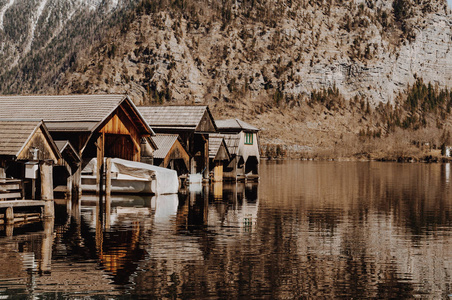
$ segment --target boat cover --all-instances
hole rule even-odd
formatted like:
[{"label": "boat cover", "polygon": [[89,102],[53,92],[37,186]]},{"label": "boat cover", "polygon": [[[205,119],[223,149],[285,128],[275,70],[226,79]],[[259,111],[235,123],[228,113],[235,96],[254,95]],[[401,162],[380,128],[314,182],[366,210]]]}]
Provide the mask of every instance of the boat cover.
[{"label": "boat cover", "polygon": [[[177,173],[176,171],[143,163],[116,158],[111,158],[112,168],[112,177],[119,180],[124,179],[130,180],[134,178],[138,181],[152,181],[152,192],[156,194],[170,194],[178,192],[179,184]],[[91,172],[95,176],[94,168],[97,164],[97,159],[93,158],[81,173]]]}]

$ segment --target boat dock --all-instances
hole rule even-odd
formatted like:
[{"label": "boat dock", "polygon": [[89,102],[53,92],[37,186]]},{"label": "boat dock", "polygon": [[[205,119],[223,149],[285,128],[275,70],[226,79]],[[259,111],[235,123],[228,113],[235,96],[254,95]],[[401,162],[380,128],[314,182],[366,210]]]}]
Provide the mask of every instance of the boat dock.
[{"label": "boat dock", "polygon": [[0,179],[0,224],[5,224],[24,223],[32,221],[40,220],[45,217],[53,217],[54,213],[53,205],[54,205],[52,200],[27,200],[23,199],[23,184],[21,180],[9,179]]}]

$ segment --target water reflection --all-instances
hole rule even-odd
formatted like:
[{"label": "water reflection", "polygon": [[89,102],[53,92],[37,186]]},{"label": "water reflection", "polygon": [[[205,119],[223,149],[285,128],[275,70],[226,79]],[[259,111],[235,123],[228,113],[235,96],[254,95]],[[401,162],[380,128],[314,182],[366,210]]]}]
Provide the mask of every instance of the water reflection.
[{"label": "water reflection", "polygon": [[100,201],[94,196],[83,196],[82,201],[64,202],[56,208],[58,215],[54,222],[39,223],[26,227],[0,230],[0,263],[6,267],[0,270],[0,296],[17,294],[41,296],[52,298],[70,296],[93,296],[159,298],[338,298],[413,298],[417,297],[446,298],[451,294],[452,251],[452,207],[449,164],[417,164],[288,162],[282,163],[264,163],[261,167],[262,175],[260,184],[225,183],[191,186],[176,195],[142,196],[116,196]]},{"label": "water reflection", "polygon": [[[374,163],[301,163],[293,165],[267,165],[276,175],[261,183],[261,203],[266,203],[266,208],[260,207],[260,215],[276,214],[268,229],[277,228],[281,233],[278,238],[293,237],[291,244],[284,251],[298,250],[296,256],[282,256],[283,261],[290,257],[291,263],[305,267],[309,277],[301,276],[295,282],[312,285],[299,288],[310,294],[318,290],[316,286],[329,287],[322,292],[334,297],[345,296],[386,298],[391,297],[410,297],[426,294],[444,297],[450,294],[451,248],[451,196],[444,165],[392,164]],[[293,293],[297,291],[296,287],[288,289]]]}]

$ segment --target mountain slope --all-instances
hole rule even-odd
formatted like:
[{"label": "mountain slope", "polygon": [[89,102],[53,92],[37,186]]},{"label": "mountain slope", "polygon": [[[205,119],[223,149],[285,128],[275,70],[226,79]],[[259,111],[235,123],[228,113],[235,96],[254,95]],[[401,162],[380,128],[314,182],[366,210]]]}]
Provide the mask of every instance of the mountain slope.
[{"label": "mountain slope", "polygon": [[[40,0],[31,5],[32,9],[24,15],[24,26],[6,26],[15,6],[23,1],[6,1],[0,13],[6,35],[0,37],[14,42],[14,47],[4,48],[0,60],[5,70],[0,80],[2,93],[128,93],[136,103],[183,104],[204,103],[210,105],[216,117],[240,117],[264,129],[262,133],[264,142],[290,144],[301,151],[331,151],[339,144],[353,144],[356,152],[361,152],[360,131],[391,133],[388,126],[382,126],[378,115],[369,114],[365,105],[377,108],[380,103],[403,104],[399,93],[403,93],[420,78],[426,83],[430,82],[438,89],[452,85],[452,16],[445,0],[365,0],[350,1],[340,0],[222,0],[207,0],[77,1]],[[437,115],[423,116],[427,123],[423,134],[413,133],[417,140],[432,138],[437,145],[448,125],[447,118],[437,121]],[[314,93],[329,89],[336,90],[333,105],[312,101]],[[61,7],[61,11],[53,22],[51,8]]]},{"label": "mountain slope", "polygon": [[[288,102],[310,95],[312,90],[336,86],[345,97],[366,96],[373,103],[393,101],[395,95],[418,77],[441,86],[452,86],[452,19],[444,1],[418,1],[398,0],[391,5],[391,1],[364,1],[353,4],[348,1],[301,1],[261,1],[226,2],[216,7],[212,2],[182,1],[183,7],[161,1],[148,1],[155,6],[138,10],[129,30],[125,35],[114,34],[104,41],[104,45],[91,54],[74,73],[69,74],[64,83],[74,87],[68,90],[77,92],[83,80],[99,79],[98,83],[88,84],[91,90],[132,90],[143,101],[166,99],[164,101],[205,101],[216,100],[233,101],[243,98],[255,98],[261,95],[279,97]],[[405,13],[397,13],[396,2],[401,2]],[[111,53],[98,58],[92,57],[100,53]],[[114,57],[107,47],[114,47]],[[97,66],[103,66],[102,73]],[[136,91],[137,85],[141,92]]]},{"label": "mountain slope", "polygon": [[15,93],[32,93],[43,92],[55,82],[60,73],[66,71],[75,61],[79,52],[101,41],[106,31],[120,23],[121,18],[138,3],[133,0],[112,0],[108,1],[92,0],[7,0],[0,9],[0,86],[2,94]]}]

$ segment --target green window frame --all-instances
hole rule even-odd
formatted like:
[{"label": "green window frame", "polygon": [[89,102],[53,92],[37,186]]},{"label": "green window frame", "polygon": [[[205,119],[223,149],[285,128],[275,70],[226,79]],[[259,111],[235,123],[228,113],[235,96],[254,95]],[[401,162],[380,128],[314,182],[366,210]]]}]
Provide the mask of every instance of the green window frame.
[{"label": "green window frame", "polygon": [[253,143],[253,133],[245,133],[245,144],[250,145],[254,144]]}]

